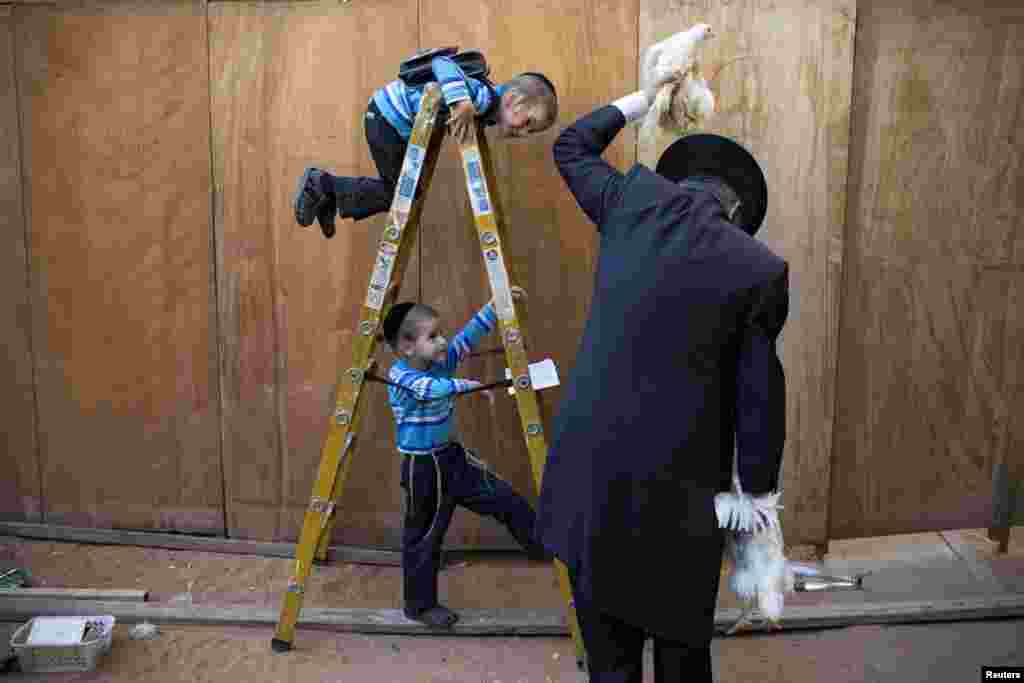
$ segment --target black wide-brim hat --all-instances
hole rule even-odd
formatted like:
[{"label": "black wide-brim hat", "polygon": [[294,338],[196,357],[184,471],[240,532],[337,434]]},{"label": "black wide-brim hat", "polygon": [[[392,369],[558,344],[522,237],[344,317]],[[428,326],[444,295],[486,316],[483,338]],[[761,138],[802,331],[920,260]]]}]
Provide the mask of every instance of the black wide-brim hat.
[{"label": "black wide-brim hat", "polygon": [[739,209],[736,224],[749,234],[754,235],[763,222],[767,207],[767,184],[761,167],[750,153],[742,146],[729,138],[714,134],[701,133],[684,136],[671,144],[660,157],[655,172],[675,183],[692,176],[717,176],[727,183],[738,195],[742,203]]}]

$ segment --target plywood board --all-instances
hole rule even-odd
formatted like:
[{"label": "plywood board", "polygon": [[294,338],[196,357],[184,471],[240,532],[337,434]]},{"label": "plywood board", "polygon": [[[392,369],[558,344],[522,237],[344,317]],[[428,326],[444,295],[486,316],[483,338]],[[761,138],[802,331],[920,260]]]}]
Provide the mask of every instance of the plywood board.
[{"label": "plywood board", "polygon": [[[570,374],[589,309],[598,245],[595,229],[576,204],[553,163],[552,146],[560,131],[581,116],[636,88],[636,2],[596,2],[540,0],[511,5],[494,1],[471,4],[446,0],[422,0],[422,46],[456,45],[483,50],[497,84],[525,71],[541,71],[554,82],[559,98],[559,119],[551,129],[535,137],[510,141],[497,140],[492,128],[488,133],[507,222],[508,263],[514,270],[514,282],[528,292],[529,326],[527,340],[531,362],[552,358],[563,381]],[[453,333],[491,297],[455,142],[450,142],[439,162],[435,182],[424,213],[423,238],[424,301],[441,311]],[[513,398],[499,391],[493,409],[483,396],[472,395],[458,401],[457,425],[464,442],[533,503],[537,494],[521,427]],[[449,537],[455,542],[485,546],[515,543],[497,521],[458,511]],[[459,376],[488,380],[504,379],[504,354],[469,359]],[[605,158],[624,171],[635,161],[635,134],[625,130],[606,151]],[[561,388],[543,390],[542,400],[552,415],[557,409]],[[497,333],[483,341],[481,349],[501,348]]]},{"label": "plywood board", "polygon": [[0,405],[3,409],[5,426],[0,444],[0,519],[40,521],[43,506],[40,487],[33,372],[34,366],[31,350],[31,320],[28,290],[28,263],[26,251],[20,140],[15,71],[14,18],[12,8],[0,6],[0,232],[4,239],[0,280],[0,325],[4,331],[6,351],[0,364]]},{"label": "plywood board", "polygon": [[[938,600],[787,606],[776,630],[822,629],[869,624],[901,624],[1017,618],[1024,614],[1024,596],[1012,593]],[[22,598],[0,601],[0,621],[11,621],[39,616],[70,616],[85,612],[98,612],[115,616],[119,623],[193,624],[262,626],[277,623],[279,616],[277,609],[240,605],[204,605],[182,606],[158,603],[75,601]],[[460,619],[447,634],[453,636],[569,636],[564,612],[558,610],[502,609],[460,609]],[[319,626],[333,631],[374,634],[437,635],[437,630],[406,618],[399,609],[353,609],[308,607],[302,611],[297,622],[298,627]],[[713,620],[716,634],[721,637],[740,617],[740,608],[717,609]],[[754,623],[741,633],[774,630],[768,621],[755,618]]]},{"label": "plywood board", "polygon": [[992,521],[992,467],[1002,460],[1020,478],[1024,433],[1018,417],[1024,396],[1024,318],[1021,313],[1024,278],[1024,246],[1021,223],[1024,175],[1020,128],[1024,95],[1024,12],[1004,2],[986,6],[959,1],[912,0],[897,6],[874,2],[859,21],[852,135],[850,212],[839,363],[837,413],[843,416],[836,433],[830,537],[838,538],[969,527],[988,527]]},{"label": "plywood board", "polygon": [[[706,73],[727,60],[743,57],[723,70],[717,87],[718,111],[704,131],[729,136],[748,148],[764,169],[769,189],[767,217],[757,236],[790,264],[790,314],[778,345],[787,380],[787,441],[782,468],[783,520],[787,543],[824,543],[826,537],[835,383],[835,367],[847,171],[847,156],[856,0],[830,0],[825,2],[738,0],[703,0],[681,3],[664,0],[645,0],[641,4],[639,28],[641,56],[649,46],[698,23],[710,23],[716,36],[704,43],[699,52]],[[652,166],[672,138],[639,150],[641,160]]]},{"label": "plywood board", "polygon": [[[297,545],[293,542],[265,542],[241,539],[192,535],[104,529],[93,529],[29,523],[0,521],[0,533],[24,539],[39,539],[102,545],[120,545],[193,551],[231,555],[255,555],[259,556],[293,558]],[[327,564],[346,563],[391,566],[401,566],[401,553],[397,550],[389,550],[360,546],[329,546],[327,556]],[[520,546],[512,540],[509,545],[483,549],[479,549],[445,543],[443,552],[444,562],[449,563],[485,558],[507,558],[522,557],[524,553]],[[7,568],[0,562],[0,573]]]},{"label": "plywood board", "polygon": [[18,7],[15,26],[31,277],[32,335],[36,361],[45,521],[100,527],[145,528],[208,532],[222,530],[210,209],[210,170],[206,23],[203,3],[173,2],[156,4],[77,4],[64,7]]},{"label": "plywood board", "polygon": [[[366,143],[363,119],[371,93],[395,76],[399,62],[417,49],[415,0],[368,3],[322,2],[279,4],[239,2],[210,4],[214,165],[220,316],[224,361],[226,491],[230,536],[266,540],[296,540],[313,488],[337,379],[351,364],[353,342],[384,217],[362,221],[338,220],[336,237],[325,241],[316,224],[306,230],[296,225],[291,204],[297,181],[308,164],[341,175],[377,175]],[[396,544],[400,523],[399,461],[394,448],[394,430],[382,385],[370,384],[367,391],[355,458],[338,514],[335,539],[358,545]],[[403,296],[419,284],[416,256],[406,269]]]},{"label": "plywood board", "polygon": [[136,589],[103,589],[81,588],[17,588],[0,590],[0,600],[25,598],[30,599],[91,600],[137,602],[146,602],[149,591]]}]

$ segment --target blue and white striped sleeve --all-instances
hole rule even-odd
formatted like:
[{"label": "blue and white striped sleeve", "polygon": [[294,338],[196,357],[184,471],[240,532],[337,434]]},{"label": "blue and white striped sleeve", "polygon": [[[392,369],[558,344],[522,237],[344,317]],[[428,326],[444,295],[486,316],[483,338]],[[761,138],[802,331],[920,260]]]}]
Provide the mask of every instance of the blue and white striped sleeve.
[{"label": "blue and white striped sleeve", "polygon": [[432,70],[442,89],[442,93],[446,103],[450,106],[459,101],[472,99],[472,92],[466,76],[459,66],[452,59],[445,57],[435,57],[431,63]]},{"label": "blue and white striped sleeve", "polygon": [[492,304],[488,303],[480,311],[475,314],[459,333],[455,335],[448,347],[446,369],[453,371],[457,366],[476,346],[483,337],[494,330],[497,321],[497,317]]},{"label": "blue and white striped sleeve", "polygon": [[438,378],[425,373],[410,371],[392,373],[391,380],[410,391],[415,398],[420,401],[427,401],[445,398],[466,391],[479,385],[479,382],[471,380]]},{"label": "blue and white striped sleeve", "polygon": [[494,98],[491,90],[478,80],[473,78],[466,78],[471,92],[475,109],[478,114],[482,114],[488,111],[492,104]]}]

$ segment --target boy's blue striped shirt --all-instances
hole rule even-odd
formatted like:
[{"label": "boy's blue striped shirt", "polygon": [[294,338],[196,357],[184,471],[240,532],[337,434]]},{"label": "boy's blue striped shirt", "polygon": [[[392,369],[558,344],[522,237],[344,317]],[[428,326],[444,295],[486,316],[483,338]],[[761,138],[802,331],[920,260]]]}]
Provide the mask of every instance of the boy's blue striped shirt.
[{"label": "boy's blue striped shirt", "polygon": [[[494,103],[495,98],[487,87],[479,80],[467,77],[459,66],[448,57],[435,57],[431,63],[434,74],[441,87],[444,100],[449,107],[460,100],[471,100],[478,115],[485,113]],[[411,87],[404,84],[399,78],[374,93],[373,100],[389,123],[396,129],[403,139],[408,140],[411,135],[412,125],[419,110],[423,92],[423,86]],[[499,85],[494,88],[499,99],[507,86]]]},{"label": "boy's blue striped shirt", "polygon": [[480,310],[448,344],[445,363],[432,363],[427,370],[414,369],[402,360],[394,364],[389,371],[389,380],[405,388],[388,386],[389,401],[396,423],[397,447],[400,452],[416,455],[427,454],[451,442],[455,395],[479,385],[474,381],[452,378],[457,366],[485,335],[494,329],[497,319],[493,306],[489,304]]}]

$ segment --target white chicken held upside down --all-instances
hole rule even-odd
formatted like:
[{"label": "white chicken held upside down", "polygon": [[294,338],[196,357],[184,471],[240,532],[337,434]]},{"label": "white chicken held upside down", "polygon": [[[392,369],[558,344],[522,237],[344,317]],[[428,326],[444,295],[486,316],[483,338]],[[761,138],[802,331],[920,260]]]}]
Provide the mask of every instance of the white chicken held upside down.
[{"label": "white chicken held upside down", "polygon": [[744,493],[740,484],[734,458],[733,469],[733,491],[718,493],[715,498],[715,510],[719,525],[726,534],[726,552],[731,568],[729,579],[730,588],[745,604],[739,619],[727,633],[732,634],[749,624],[751,615],[756,607],[772,626],[776,626],[781,618],[786,594],[793,592],[795,585],[794,569],[786,559],[782,531],[778,511],[781,507],[778,503],[781,493],[753,496]]}]

